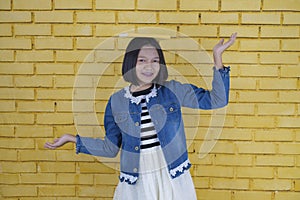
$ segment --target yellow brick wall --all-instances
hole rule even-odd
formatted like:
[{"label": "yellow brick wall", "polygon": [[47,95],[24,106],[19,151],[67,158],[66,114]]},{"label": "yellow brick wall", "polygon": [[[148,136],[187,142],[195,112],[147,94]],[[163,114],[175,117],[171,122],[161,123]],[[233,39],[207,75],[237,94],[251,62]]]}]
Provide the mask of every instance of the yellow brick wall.
[{"label": "yellow brick wall", "polygon": [[[199,200],[257,200],[300,200],[300,69],[299,62],[300,40],[300,0],[25,0],[0,0],[0,163],[0,199],[17,200],[58,200],[81,199],[90,200],[111,199],[118,180],[118,166],[115,160],[99,159],[91,156],[74,154],[74,145],[68,145],[56,151],[45,150],[42,144],[65,133],[77,133],[95,136],[103,135],[103,114],[106,101],[113,92],[124,85],[121,79],[121,69],[122,53],[129,39],[116,37],[123,32],[139,32],[145,34],[155,34],[161,37],[168,35],[172,39],[161,39],[169,65],[171,77],[210,87],[211,59],[212,47],[221,38],[228,38],[232,32],[238,32],[238,40],[223,56],[224,62],[231,66],[231,83],[230,102],[227,108],[216,112],[200,111],[201,117],[187,109],[184,114],[187,131],[190,158],[193,165],[191,171]],[[203,149],[203,144],[209,144],[212,149]],[[80,83],[75,89],[76,83]]]}]

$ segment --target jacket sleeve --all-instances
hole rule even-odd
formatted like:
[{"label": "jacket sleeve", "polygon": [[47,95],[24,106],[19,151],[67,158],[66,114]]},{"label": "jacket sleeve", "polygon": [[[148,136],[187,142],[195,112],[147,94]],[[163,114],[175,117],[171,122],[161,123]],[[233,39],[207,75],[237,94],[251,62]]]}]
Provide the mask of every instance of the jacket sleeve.
[{"label": "jacket sleeve", "polygon": [[201,88],[191,84],[183,84],[176,82],[173,90],[176,91],[176,95],[179,100],[184,107],[197,108],[208,110],[209,109],[214,109],[223,107],[227,105],[229,100],[229,93],[230,77],[229,75],[230,67],[226,67],[223,69],[217,70],[215,67],[213,72],[212,89],[208,90]]},{"label": "jacket sleeve", "polygon": [[119,129],[114,120],[114,118],[112,114],[111,104],[111,100],[109,100],[108,104],[107,104],[105,112],[104,123],[106,134],[104,139],[99,138],[83,137],[82,137],[78,135],[76,137],[76,153],[82,153],[105,157],[114,157],[118,154],[121,144],[122,136],[121,138],[121,133]]}]

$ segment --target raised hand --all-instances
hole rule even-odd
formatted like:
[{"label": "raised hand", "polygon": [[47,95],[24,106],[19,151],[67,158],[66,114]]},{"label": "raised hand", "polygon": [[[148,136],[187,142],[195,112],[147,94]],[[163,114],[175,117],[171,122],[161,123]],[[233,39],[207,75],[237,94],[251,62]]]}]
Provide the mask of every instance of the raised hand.
[{"label": "raised hand", "polygon": [[224,43],[224,39],[222,39],[215,45],[213,49],[214,63],[216,68],[219,69],[223,68],[222,57],[223,52],[228,48],[233,45],[236,39],[237,35],[237,33],[233,33],[228,41]]},{"label": "raised hand", "polygon": [[71,142],[75,143],[76,141],[76,137],[72,135],[68,134],[66,134],[61,137],[54,140],[53,143],[47,142],[45,143],[44,147],[50,149],[55,149],[62,146],[67,143],[70,142]]}]

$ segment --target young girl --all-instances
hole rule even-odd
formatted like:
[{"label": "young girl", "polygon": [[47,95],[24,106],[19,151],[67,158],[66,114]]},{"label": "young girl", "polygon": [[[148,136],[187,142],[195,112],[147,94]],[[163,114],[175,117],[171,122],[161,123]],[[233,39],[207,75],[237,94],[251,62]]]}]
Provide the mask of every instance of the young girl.
[{"label": "young girl", "polygon": [[128,45],[124,58],[122,69],[123,78],[131,84],[111,96],[106,107],[104,121],[106,135],[104,139],[96,139],[66,134],[50,143],[45,144],[45,148],[55,149],[69,142],[76,143],[76,153],[84,153],[98,156],[115,157],[121,148],[120,167],[120,180],[114,195],[114,200],[131,200],[135,199],[142,200],[179,200],[186,199],[193,200],[197,199],[192,179],[189,170],[191,165],[188,158],[186,141],[181,111],[181,107],[186,107],[202,109],[213,109],[222,107],[228,104],[229,84],[229,67],[224,67],[222,61],[222,53],[235,42],[236,32],[225,44],[223,39],[213,48],[214,64],[214,72],[212,84],[212,90],[208,91],[190,84],[182,84],[173,80],[167,82],[168,74],[163,53],[157,41],[152,38],[134,38]]}]

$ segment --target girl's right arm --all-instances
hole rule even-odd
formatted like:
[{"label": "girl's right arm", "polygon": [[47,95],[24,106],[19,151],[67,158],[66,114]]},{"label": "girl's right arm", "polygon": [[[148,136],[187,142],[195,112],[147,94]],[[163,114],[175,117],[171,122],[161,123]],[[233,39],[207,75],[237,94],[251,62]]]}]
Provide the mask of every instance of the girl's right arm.
[{"label": "girl's right arm", "polygon": [[64,134],[62,137],[55,139],[52,143],[48,142],[45,143],[44,147],[50,149],[55,149],[62,146],[67,143],[72,142],[72,143],[76,143],[76,137],[74,135],[68,134]]}]

